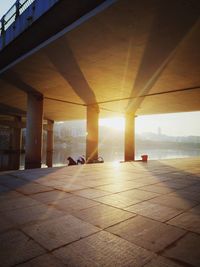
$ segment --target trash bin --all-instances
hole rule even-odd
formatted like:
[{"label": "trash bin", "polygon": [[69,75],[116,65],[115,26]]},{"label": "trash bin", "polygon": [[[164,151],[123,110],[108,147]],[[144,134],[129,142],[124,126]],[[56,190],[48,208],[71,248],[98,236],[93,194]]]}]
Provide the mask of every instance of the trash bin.
[{"label": "trash bin", "polygon": [[142,161],[147,162],[148,158],[148,155],[141,155]]}]

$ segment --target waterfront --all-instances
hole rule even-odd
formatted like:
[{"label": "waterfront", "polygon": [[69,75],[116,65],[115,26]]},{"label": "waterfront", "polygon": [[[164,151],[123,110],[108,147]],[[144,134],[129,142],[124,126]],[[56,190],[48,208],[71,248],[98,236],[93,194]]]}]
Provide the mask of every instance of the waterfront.
[{"label": "waterfront", "polygon": [[[196,157],[200,156],[200,149],[180,149],[182,150],[174,149],[162,149],[156,148],[154,149],[137,149],[136,154],[136,160],[140,160],[141,159],[141,155],[146,154],[148,155],[149,160],[159,160],[164,159],[181,158],[185,158]],[[57,166],[62,165],[66,165],[67,163],[67,156],[71,156],[76,159],[79,155],[84,155],[84,149],[78,149],[72,153],[70,155],[67,149],[60,149],[54,151],[54,165]],[[119,161],[123,161],[123,157],[124,155],[122,150],[108,149],[101,149],[100,147],[99,156],[103,157],[104,161],[106,162]]]}]

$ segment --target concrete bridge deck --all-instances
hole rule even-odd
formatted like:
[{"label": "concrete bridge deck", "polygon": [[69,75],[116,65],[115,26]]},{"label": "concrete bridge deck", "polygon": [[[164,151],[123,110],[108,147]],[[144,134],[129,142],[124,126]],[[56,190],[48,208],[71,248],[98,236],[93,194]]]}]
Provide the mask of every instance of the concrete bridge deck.
[{"label": "concrete bridge deck", "polygon": [[159,161],[151,161],[145,164],[141,162],[114,164],[98,164],[46,169],[39,169],[1,173],[0,178],[0,266],[38,266],[79,266],[136,266],[157,267],[200,266],[200,158]]}]

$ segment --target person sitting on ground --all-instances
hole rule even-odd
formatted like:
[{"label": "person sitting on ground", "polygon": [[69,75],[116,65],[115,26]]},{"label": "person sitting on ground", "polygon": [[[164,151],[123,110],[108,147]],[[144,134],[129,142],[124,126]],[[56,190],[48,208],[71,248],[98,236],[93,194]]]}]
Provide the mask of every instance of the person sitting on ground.
[{"label": "person sitting on ground", "polygon": [[78,156],[77,163],[78,164],[85,164],[85,161],[84,156],[80,156],[79,158]]},{"label": "person sitting on ground", "polygon": [[68,157],[67,159],[69,162],[68,161],[68,166],[77,165],[77,163],[72,157]]}]

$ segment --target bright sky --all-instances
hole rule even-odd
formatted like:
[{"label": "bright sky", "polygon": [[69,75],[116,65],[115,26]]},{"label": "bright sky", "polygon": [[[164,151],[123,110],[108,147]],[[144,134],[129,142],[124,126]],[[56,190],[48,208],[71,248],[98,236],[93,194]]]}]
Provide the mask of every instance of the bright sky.
[{"label": "bright sky", "polygon": [[0,19],[8,10],[15,2],[15,0],[0,0]]},{"label": "bright sky", "polygon": [[[162,133],[163,134],[171,136],[189,136],[191,135],[200,136],[200,112],[189,112],[185,113],[176,113],[157,115],[140,116],[136,118],[136,133],[142,133],[147,132],[158,133],[158,128],[160,128]],[[124,126],[124,118],[120,117],[121,118],[104,119],[100,119],[99,124],[109,127],[114,128],[117,130],[122,130],[123,132]]]},{"label": "bright sky", "polygon": [[150,131],[151,132],[158,133],[158,128],[160,127],[163,135],[164,134],[174,136],[187,136],[191,135],[200,136],[200,112],[188,112],[184,113],[177,113],[167,114],[146,116],[142,116],[137,118],[136,121],[137,132],[146,132]]}]

